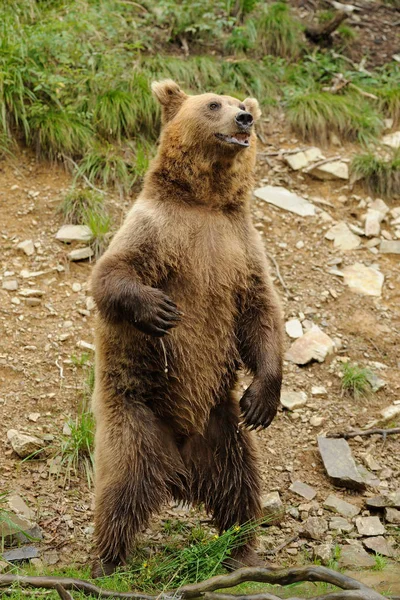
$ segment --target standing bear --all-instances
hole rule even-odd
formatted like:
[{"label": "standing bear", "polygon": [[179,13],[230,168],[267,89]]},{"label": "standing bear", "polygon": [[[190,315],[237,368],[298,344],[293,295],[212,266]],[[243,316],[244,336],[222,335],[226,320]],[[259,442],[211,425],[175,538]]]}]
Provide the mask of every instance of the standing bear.
[{"label": "standing bear", "polygon": [[[261,115],[257,100],[250,98],[242,102],[232,97],[209,93],[191,96],[184,93],[175,82],[168,80],[154,83],[152,89],[162,108],[162,130],[158,152],[147,174],[142,191],[107,250],[93,270],[92,292],[99,311],[96,329],[96,380],[93,404],[96,422],[95,457],[95,538],[97,558],[93,568],[93,575],[108,574],[127,560],[137,534],[147,526],[149,519],[170,498],[204,506],[220,531],[260,517],[260,480],[251,429],[268,427],[276,413],[280,397],[282,370],[282,328],[280,307],[270,280],[263,246],[251,220],[249,197],[253,184],[256,150],[254,123]],[[232,558],[240,565],[255,565],[254,539],[247,539]],[[254,378],[239,402],[236,393],[239,367],[247,369]]]}]

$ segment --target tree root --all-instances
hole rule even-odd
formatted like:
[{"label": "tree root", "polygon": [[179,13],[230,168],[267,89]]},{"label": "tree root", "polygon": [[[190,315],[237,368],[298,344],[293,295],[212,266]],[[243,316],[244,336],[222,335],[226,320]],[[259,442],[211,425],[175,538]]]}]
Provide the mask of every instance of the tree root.
[{"label": "tree root", "polygon": [[[24,588],[43,588],[56,590],[62,600],[72,600],[72,596],[68,591],[75,591],[101,598],[115,598],[139,600],[170,600],[174,598],[181,600],[281,600],[278,596],[268,592],[250,595],[236,595],[224,593],[218,593],[217,590],[234,587],[245,582],[256,582],[283,586],[303,582],[323,582],[341,588],[341,591],[330,592],[316,597],[313,600],[388,600],[384,596],[352,578],[327,568],[318,566],[304,566],[278,570],[267,568],[243,568],[228,574],[216,576],[199,583],[184,586],[172,592],[164,592],[154,595],[143,594],[139,592],[117,592],[103,589],[91,583],[80,579],[49,576],[24,576],[9,574],[0,575],[0,593],[8,593],[9,589],[1,590],[4,586],[18,585]],[[297,596],[288,600],[301,600]]]}]

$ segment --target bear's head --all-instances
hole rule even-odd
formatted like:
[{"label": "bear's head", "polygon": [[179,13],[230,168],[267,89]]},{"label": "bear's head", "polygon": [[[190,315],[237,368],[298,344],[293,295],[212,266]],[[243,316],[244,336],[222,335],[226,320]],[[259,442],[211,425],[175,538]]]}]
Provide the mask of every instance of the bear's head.
[{"label": "bear's head", "polygon": [[212,150],[213,154],[235,153],[255,145],[254,124],[260,116],[261,112],[257,100],[253,98],[248,98],[242,102],[234,97],[209,93],[197,95],[187,95],[172,79],[152,83],[152,89],[162,108],[162,120],[164,132],[166,132],[184,147],[193,146],[200,146],[205,150]]}]

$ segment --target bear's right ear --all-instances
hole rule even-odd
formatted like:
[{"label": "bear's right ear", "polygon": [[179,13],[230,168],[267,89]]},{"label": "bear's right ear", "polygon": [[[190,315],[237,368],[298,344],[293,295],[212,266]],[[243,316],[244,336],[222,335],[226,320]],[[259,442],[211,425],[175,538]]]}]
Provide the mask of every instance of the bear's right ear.
[{"label": "bear's right ear", "polygon": [[168,79],[161,81],[152,83],[151,88],[155,96],[161,105],[162,107],[162,119],[163,123],[170,121],[176,115],[183,103],[188,97],[179,87],[177,83],[172,80]]}]

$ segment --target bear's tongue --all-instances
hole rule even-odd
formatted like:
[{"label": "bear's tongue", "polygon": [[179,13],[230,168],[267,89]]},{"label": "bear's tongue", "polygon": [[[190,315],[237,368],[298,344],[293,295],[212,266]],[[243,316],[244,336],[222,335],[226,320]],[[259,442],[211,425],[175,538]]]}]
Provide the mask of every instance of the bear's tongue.
[{"label": "bear's tongue", "polygon": [[238,132],[231,136],[221,134],[217,134],[217,137],[228,143],[233,144],[235,144],[247,147],[249,146],[249,137],[250,137],[248,133],[240,132]]}]

